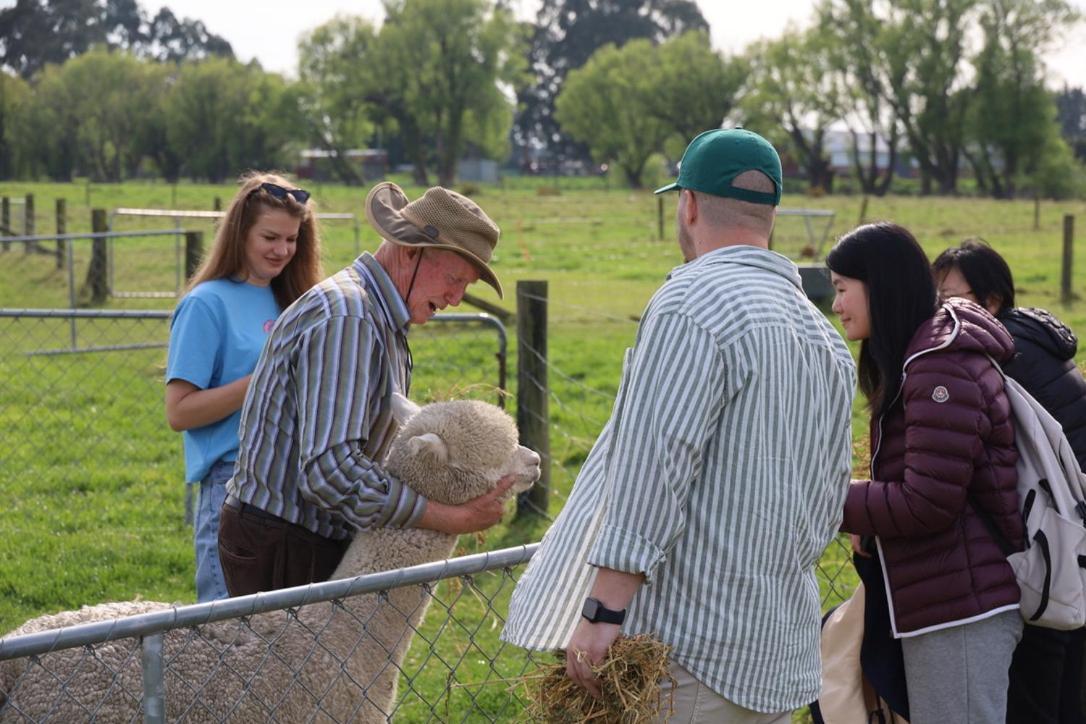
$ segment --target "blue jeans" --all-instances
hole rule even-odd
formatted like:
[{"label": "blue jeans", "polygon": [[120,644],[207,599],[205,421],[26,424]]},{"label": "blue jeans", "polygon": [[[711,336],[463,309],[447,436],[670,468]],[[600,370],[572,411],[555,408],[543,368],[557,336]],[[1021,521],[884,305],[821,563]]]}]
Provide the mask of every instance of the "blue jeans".
[{"label": "blue jeans", "polygon": [[234,463],[220,461],[213,465],[206,476],[200,483],[194,528],[194,539],[196,562],[196,573],[195,580],[198,602],[203,602],[226,598],[228,594],[219,557],[218,546],[218,533],[221,508],[226,496],[226,483],[232,475]]}]

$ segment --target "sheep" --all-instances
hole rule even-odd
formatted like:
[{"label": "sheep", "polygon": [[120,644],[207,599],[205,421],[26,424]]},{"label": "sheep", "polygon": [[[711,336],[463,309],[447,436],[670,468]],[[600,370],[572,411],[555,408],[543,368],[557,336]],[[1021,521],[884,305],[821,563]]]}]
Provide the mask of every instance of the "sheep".
[{"label": "sheep", "polygon": [[[202,626],[198,637],[185,630],[170,630],[164,637],[166,719],[170,721],[290,722],[301,721],[387,721],[395,700],[399,668],[429,600],[419,585],[390,590],[383,602],[376,593],[351,596],[338,605],[314,604],[293,613],[277,611],[252,617],[248,628],[229,620]],[[509,472],[517,477],[512,492],[525,491],[539,476],[540,456],[519,444],[513,419],[493,405],[477,401],[438,402],[420,408],[400,396],[394,402],[394,416],[404,421],[386,459],[387,470],[430,499],[449,504],[460,504],[490,489]],[[106,722],[139,720],[142,685],[139,655],[131,639],[97,644],[91,657],[79,648],[43,656],[44,668],[21,659],[0,662],[0,722],[48,719],[66,721],[93,718]],[[364,530],[356,534],[332,578],[344,578],[449,558],[457,536],[413,528]],[[168,608],[168,604],[138,601],[104,604],[34,619],[8,634],[17,635]]]}]

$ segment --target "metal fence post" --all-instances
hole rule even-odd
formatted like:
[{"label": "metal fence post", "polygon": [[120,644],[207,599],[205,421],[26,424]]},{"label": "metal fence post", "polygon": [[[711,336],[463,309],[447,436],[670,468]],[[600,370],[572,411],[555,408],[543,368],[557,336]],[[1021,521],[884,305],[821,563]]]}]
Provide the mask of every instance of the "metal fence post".
[{"label": "metal fence post", "polygon": [[547,302],[548,286],[546,281],[517,281],[517,341],[518,347],[517,420],[521,444],[536,451],[541,457],[541,478],[532,488],[518,496],[517,516],[529,514],[543,515],[547,512],[551,476],[549,441],[549,399],[547,336]]},{"label": "metal fence post", "polygon": [[202,258],[203,234],[201,231],[185,231],[185,279],[187,280],[191,278],[198,268]]},{"label": "metal fence post", "polygon": [[[55,200],[55,214],[57,235],[62,237],[66,232],[66,201],[63,197]],[[59,270],[64,268],[65,254],[65,244],[63,240],[58,239],[56,242],[56,268]]]},{"label": "metal fence post", "polygon": [[141,640],[141,653],[143,688],[143,701],[144,723],[149,724],[161,724],[165,722],[165,692],[163,676],[163,634],[158,633],[143,636]]},{"label": "metal fence post", "polygon": [[1061,300],[1063,304],[1070,304],[1073,298],[1072,283],[1073,244],[1074,226],[1074,216],[1069,214],[1064,216],[1062,261],[1061,268]]},{"label": "metal fence post", "polygon": [[[77,297],[75,285],[74,258],[74,240],[69,238],[65,242],[66,259],[67,269],[67,281],[69,301],[69,308],[74,311],[77,307]],[[69,320],[70,330],[70,346],[72,350],[78,349],[77,336],[77,323],[74,316]]]}]

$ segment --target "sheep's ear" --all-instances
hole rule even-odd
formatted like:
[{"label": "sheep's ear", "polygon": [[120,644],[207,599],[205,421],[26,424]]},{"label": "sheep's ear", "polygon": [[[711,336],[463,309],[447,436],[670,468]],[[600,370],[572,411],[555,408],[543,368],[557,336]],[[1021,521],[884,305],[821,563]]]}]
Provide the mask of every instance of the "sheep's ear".
[{"label": "sheep's ear", "polygon": [[404,426],[409,419],[419,412],[420,408],[419,406],[398,392],[393,392],[391,396],[391,407],[393,417],[400,427]]},{"label": "sheep's ear", "polygon": [[409,439],[407,443],[407,450],[410,455],[415,456],[426,456],[434,459],[441,463],[445,463],[448,456],[448,451],[444,442],[441,437],[434,433],[427,433],[415,436]]}]

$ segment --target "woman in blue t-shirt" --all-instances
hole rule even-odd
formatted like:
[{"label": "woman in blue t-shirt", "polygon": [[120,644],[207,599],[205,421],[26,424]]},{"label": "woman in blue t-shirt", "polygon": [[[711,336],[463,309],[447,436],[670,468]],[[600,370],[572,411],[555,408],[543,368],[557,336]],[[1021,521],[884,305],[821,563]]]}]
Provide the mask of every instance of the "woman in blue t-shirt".
[{"label": "woman in blue t-shirt", "polygon": [[192,278],[172,317],[166,377],[165,413],[172,429],[183,432],[186,481],[200,484],[194,532],[197,598],[200,602],[228,597],[218,556],[217,537],[220,511],[237,452],[240,412],[249,382],[267,336],[280,312],[321,279],[319,243],[314,209],[308,193],[275,174],[254,173],[244,177],[219,226],[212,249]]}]

